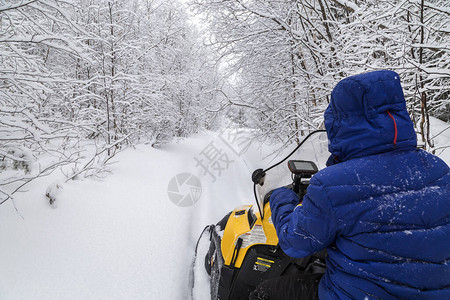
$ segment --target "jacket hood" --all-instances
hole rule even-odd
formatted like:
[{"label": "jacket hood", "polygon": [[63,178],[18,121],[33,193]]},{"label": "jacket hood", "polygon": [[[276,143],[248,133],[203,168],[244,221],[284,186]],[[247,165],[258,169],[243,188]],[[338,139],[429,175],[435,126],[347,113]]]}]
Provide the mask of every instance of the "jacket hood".
[{"label": "jacket hood", "polygon": [[400,77],[396,72],[384,70],[371,72],[349,77],[339,82],[331,93],[331,101],[324,115],[329,142],[329,150],[333,157],[334,162],[345,161],[354,158],[377,154],[398,149],[415,149],[417,137],[407,110],[403,92],[400,83]]}]

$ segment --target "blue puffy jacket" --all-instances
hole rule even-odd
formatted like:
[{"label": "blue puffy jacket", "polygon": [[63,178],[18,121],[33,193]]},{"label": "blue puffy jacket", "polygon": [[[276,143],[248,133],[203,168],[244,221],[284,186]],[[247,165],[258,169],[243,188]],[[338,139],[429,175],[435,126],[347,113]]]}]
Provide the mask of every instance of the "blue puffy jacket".
[{"label": "blue puffy jacket", "polygon": [[325,123],[328,134],[332,165],[320,171],[312,178],[302,206],[298,206],[298,197],[289,189],[281,188],[274,191],[270,199],[273,220],[282,249],[289,255],[295,257],[304,257],[326,248],[328,252],[326,273],[319,284],[319,298],[327,299],[450,299],[450,184],[449,167],[440,159],[422,150],[416,150],[416,135],[407,112],[398,74],[391,71],[377,71],[347,78],[340,82],[332,92],[330,104],[325,113]]}]

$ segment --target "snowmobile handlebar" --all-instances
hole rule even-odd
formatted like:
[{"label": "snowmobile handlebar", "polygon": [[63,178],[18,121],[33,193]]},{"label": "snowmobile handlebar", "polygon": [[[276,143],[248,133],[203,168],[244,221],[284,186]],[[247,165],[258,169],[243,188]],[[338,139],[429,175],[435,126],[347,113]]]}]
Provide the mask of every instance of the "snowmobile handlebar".
[{"label": "snowmobile handlebar", "polygon": [[[314,162],[301,160],[289,160],[288,163],[288,167],[293,174],[293,182],[292,187],[293,191],[297,193],[301,200],[306,192],[306,189],[309,184],[309,182],[306,184],[302,182],[302,179],[310,177],[319,170],[318,169]],[[288,155],[278,162],[266,169],[259,169],[255,170],[252,174],[252,180],[254,184],[254,194],[258,209],[262,218],[264,217],[261,205],[265,205],[270,197],[271,192],[267,193],[264,197],[262,203],[259,202],[256,190],[258,185],[263,186],[265,182],[267,172],[278,166],[287,160],[307,141],[308,141],[311,136],[320,132],[326,132],[326,130],[316,130],[309,133]]]},{"label": "snowmobile handlebar", "polygon": [[256,169],[252,174],[252,182],[253,180],[254,184],[258,184],[262,186],[264,185],[264,181],[266,174],[263,169]]}]

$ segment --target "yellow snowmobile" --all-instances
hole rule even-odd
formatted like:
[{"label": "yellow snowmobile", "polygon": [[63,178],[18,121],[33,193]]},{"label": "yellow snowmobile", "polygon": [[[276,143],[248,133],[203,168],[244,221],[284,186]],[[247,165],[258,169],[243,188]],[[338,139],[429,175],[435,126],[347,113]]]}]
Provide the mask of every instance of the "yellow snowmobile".
[{"label": "yellow snowmobile", "polygon": [[223,300],[230,299],[247,299],[256,286],[267,279],[295,274],[300,272],[323,273],[325,269],[325,253],[318,253],[312,256],[298,259],[287,256],[278,244],[278,238],[271,217],[271,212],[268,200],[273,189],[286,185],[299,195],[300,204],[309,184],[309,179],[320,169],[325,167],[325,162],[329,156],[328,147],[328,139],[324,130],[319,130],[311,133],[287,156],[283,160],[264,170],[260,169],[253,172],[252,177],[256,205],[245,205],[236,208],[215,225],[206,226],[198,240],[195,252],[195,257],[191,285],[195,290],[198,277],[199,264],[204,264],[204,268],[209,277],[211,298]]}]

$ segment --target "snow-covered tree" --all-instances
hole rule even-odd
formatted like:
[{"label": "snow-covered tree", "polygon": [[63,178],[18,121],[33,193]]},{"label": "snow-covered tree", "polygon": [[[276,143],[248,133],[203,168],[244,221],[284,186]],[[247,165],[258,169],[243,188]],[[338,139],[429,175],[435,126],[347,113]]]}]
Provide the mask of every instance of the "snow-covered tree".
[{"label": "snow-covered tree", "polygon": [[[63,63],[71,62],[84,55],[84,49],[75,37],[79,29],[72,19],[66,12],[73,8],[68,2],[56,0],[26,1],[2,1],[0,8],[0,164],[0,204],[9,199],[24,185],[38,177],[48,174],[57,167],[74,161],[74,157],[64,152],[70,138],[77,135],[75,125],[59,117],[60,110],[56,105],[55,99],[59,93],[59,86],[71,86],[76,80],[66,76]],[[46,163],[38,163],[37,158],[42,152],[51,157]]]},{"label": "snow-covered tree", "polygon": [[450,74],[449,70],[450,56],[450,37],[448,27],[450,23],[449,12],[444,1],[389,1],[379,0],[359,2],[359,7],[352,16],[352,21],[342,28],[340,37],[343,48],[341,61],[345,62],[348,69],[373,69],[388,68],[396,70],[402,77],[403,86],[412,118],[422,136],[422,142],[432,146],[432,142],[429,135],[429,114],[437,116],[448,111],[448,97],[450,89]]},{"label": "snow-covered tree", "polygon": [[310,130],[318,128],[322,122],[318,115],[328,101],[328,93],[339,74],[340,62],[334,59],[337,50],[332,34],[338,13],[345,10],[322,1],[264,1],[260,0],[244,1],[222,1],[196,0],[192,4],[198,13],[204,16],[211,32],[211,43],[222,55],[222,60],[226,62],[236,94],[228,100],[229,104],[240,106],[247,109],[247,114],[253,118],[253,126],[259,129],[260,136],[299,142],[301,135]]},{"label": "snow-covered tree", "polygon": [[93,53],[94,63],[85,65],[81,70],[83,75],[89,82],[89,88],[84,89],[83,96],[86,100],[79,109],[85,114],[84,118],[91,119],[94,114],[98,122],[99,133],[109,144],[122,137],[131,135],[134,140],[146,137],[154,140],[155,145],[166,142],[175,136],[186,136],[202,128],[202,122],[210,117],[204,114],[204,90],[212,90],[215,83],[217,70],[208,65],[208,54],[201,46],[193,27],[187,23],[187,17],[182,6],[176,1],[144,1],[140,0],[128,1],[92,1],[80,0],[79,6],[82,11],[80,19],[90,36],[86,41]]},{"label": "snow-covered tree", "polygon": [[[123,145],[149,140],[156,146],[178,137],[184,137],[214,124],[216,115],[205,110],[206,106],[213,105],[217,97],[218,70],[210,60],[210,52],[204,48],[196,35],[195,28],[188,23],[184,8],[178,1],[146,0],[75,0],[71,1],[55,0],[23,1],[12,0],[0,5],[0,73],[1,79],[0,108],[0,204],[11,198],[13,194],[34,179],[47,174],[64,164],[73,164],[65,172],[69,180],[81,175],[97,173]],[[83,149],[86,146],[97,148],[89,157]]]},{"label": "snow-covered tree", "polygon": [[428,113],[436,115],[448,113],[449,78],[449,11],[444,0],[427,1],[423,0],[365,0],[361,1],[343,0],[324,1],[320,0],[239,0],[233,1],[219,0],[192,0],[192,5],[208,24],[211,35],[211,43],[222,55],[222,61],[226,62],[235,94],[229,94],[228,104],[246,108],[249,116],[254,116],[256,126],[263,136],[270,136],[285,140],[295,141],[302,132],[320,126],[321,120],[320,115],[328,101],[328,96],[337,82],[345,77],[366,71],[378,69],[393,69],[400,73],[413,119],[425,141]]}]

